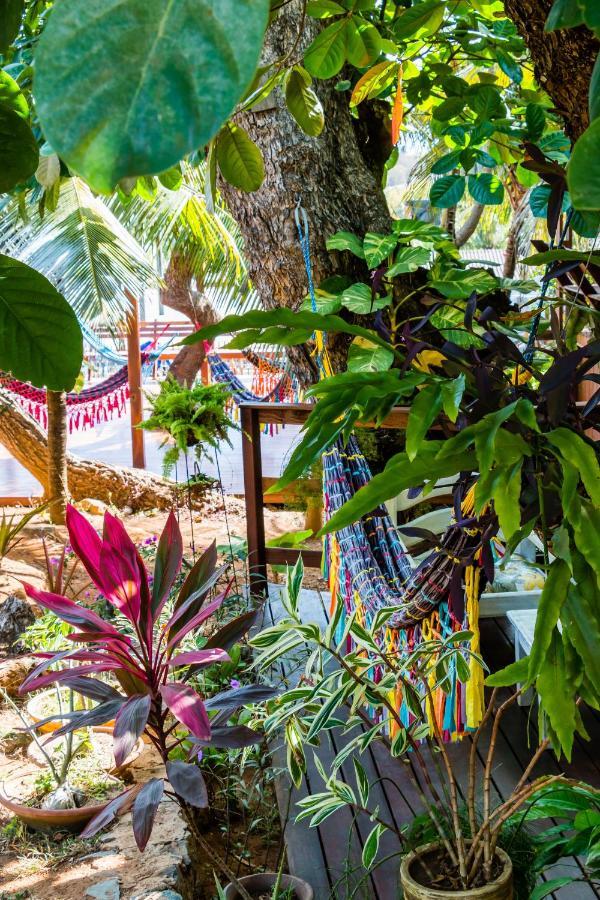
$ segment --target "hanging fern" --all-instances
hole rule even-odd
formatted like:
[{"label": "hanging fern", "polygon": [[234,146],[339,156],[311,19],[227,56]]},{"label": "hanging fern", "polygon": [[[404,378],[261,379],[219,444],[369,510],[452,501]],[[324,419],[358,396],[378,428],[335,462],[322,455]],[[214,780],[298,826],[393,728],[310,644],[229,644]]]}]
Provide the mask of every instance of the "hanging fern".
[{"label": "hanging fern", "polygon": [[199,459],[207,446],[217,449],[220,442],[225,441],[231,446],[228,436],[229,427],[234,427],[226,411],[226,405],[230,395],[225,386],[220,384],[206,385],[199,384],[191,388],[181,385],[174,378],[169,376],[162,383],[157,397],[149,397],[152,415],[139,426],[145,430],[166,432],[175,445],[167,450],[163,459],[163,468],[165,476],[169,476],[173,471],[180,457],[185,455],[190,448],[195,448],[195,456]]}]

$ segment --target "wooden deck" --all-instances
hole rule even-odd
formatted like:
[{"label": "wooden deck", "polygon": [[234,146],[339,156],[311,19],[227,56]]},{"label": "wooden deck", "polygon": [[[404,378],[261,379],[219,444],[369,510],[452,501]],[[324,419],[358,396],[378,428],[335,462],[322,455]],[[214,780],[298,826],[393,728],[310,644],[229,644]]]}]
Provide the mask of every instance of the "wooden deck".
[{"label": "wooden deck", "polygon": [[[285,773],[278,782],[278,799],[282,820],[286,821],[285,836],[290,871],[313,884],[316,900],[396,900],[400,895],[398,889],[399,843],[389,831],[382,839],[377,865],[367,876],[360,863],[363,844],[372,827],[370,820],[364,815],[355,816],[346,808],[336,812],[317,828],[309,828],[307,819],[295,824],[294,803],[308,794],[321,791],[323,787],[315,766],[310,761],[306,781],[299,790],[293,789]],[[391,757],[383,743],[375,741],[361,758],[372,785],[371,794],[373,805],[379,804],[381,816],[401,827],[422,811],[416,792],[404,771],[404,764]],[[493,773],[494,800],[500,801],[508,795],[521,776],[531,754],[528,744],[528,733],[532,747],[537,745],[536,723],[528,708],[515,705],[504,716],[497,748]],[[578,739],[571,764],[560,765],[549,751],[545,754],[534,774],[562,772],[600,787],[600,761],[594,750],[600,738],[600,716],[588,715],[585,720],[591,737],[590,743]],[[506,619],[486,619],[481,622],[483,653],[491,668],[498,669],[514,659],[514,648],[509,624]],[[323,602],[317,592],[304,590],[302,610],[306,621],[324,621],[327,598]],[[344,736],[329,732],[317,751],[326,772],[344,743]],[[466,765],[470,744],[469,738],[449,748],[459,779],[466,783]],[[558,893],[558,900],[592,900],[600,894],[586,884],[575,884]],[[557,877],[574,872],[581,876],[580,864],[572,858],[553,868],[548,877]],[[268,617],[273,622],[282,614],[275,589],[271,589]],[[275,765],[285,771],[285,748],[275,743],[271,748]],[[350,760],[342,769],[344,780],[354,785],[353,767]],[[480,762],[487,748],[482,738],[479,754]],[[293,680],[293,672],[281,672]]]}]

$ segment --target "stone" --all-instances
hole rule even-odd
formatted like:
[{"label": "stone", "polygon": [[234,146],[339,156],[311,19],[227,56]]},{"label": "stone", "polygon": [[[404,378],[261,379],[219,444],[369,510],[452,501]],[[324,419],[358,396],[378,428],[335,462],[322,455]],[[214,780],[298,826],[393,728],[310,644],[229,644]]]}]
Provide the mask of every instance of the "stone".
[{"label": "stone", "polygon": [[95,498],[85,498],[79,501],[77,505],[79,509],[92,515],[103,515],[109,508],[107,504],[100,500]]},{"label": "stone", "polygon": [[35,616],[29,604],[24,600],[15,595],[10,595],[0,606],[0,644],[11,650],[18,650],[18,639],[28,626],[34,622]]},{"label": "stone", "polygon": [[120,900],[120,888],[119,879],[115,877],[105,880],[89,887],[83,897],[90,898],[94,900]]},{"label": "stone", "polygon": [[0,689],[13,698],[18,696],[18,689],[27,676],[38,663],[37,660],[31,657],[17,657],[5,659],[0,661]]},{"label": "stone", "polygon": [[141,894],[138,894],[131,898],[131,900],[183,900],[182,895],[170,889],[168,890],[160,891],[152,891]]}]

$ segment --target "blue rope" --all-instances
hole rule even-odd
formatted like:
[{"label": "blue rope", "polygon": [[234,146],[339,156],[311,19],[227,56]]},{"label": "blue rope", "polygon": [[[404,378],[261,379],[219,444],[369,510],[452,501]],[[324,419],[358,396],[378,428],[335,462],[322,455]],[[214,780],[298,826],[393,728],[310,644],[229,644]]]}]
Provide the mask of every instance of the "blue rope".
[{"label": "blue rope", "polygon": [[[303,256],[307,279],[312,312],[318,313],[315,290],[312,272],[310,244],[309,224],[307,214],[301,203],[301,197],[298,195],[295,211],[295,220]],[[319,371],[321,375],[326,374],[322,358],[321,353],[317,351],[316,358]],[[313,340],[316,339],[316,335],[313,331]]]}]

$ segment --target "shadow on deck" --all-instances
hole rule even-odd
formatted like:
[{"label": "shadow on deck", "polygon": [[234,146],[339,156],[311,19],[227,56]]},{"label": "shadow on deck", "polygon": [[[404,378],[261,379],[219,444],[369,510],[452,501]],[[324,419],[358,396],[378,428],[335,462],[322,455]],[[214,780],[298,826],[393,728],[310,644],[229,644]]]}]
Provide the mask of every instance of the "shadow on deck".
[{"label": "shadow on deck", "polygon": [[[367,815],[354,816],[347,808],[337,811],[316,828],[310,828],[307,819],[296,824],[294,804],[305,796],[322,791],[324,785],[308,752],[307,757],[307,776],[300,789],[295,789],[287,776],[285,748],[280,744],[272,744],[271,751],[275,766],[285,771],[278,781],[278,800],[282,821],[286,822],[285,837],[290,872],[307,880],[314,888],[316,900],[396,900],[400,895],[398,887],[399,843],[393,833],[388,832],[381,838],[377,866],[367,875],[361,864],[362,847],[373,826]],[[371,804],[379,806],[381,817],[401,827],[423,811],[417,793],[406,773],[406,764],[392,758],[383,742],[373,742],[360,758],[371,783]],[[492,776],[494,804],[506,798],[521,777],[537,743],[537,723],[529,708],[514,704],[504,715],[497,744]],[[572,763],[558,762],[550,751],[544,754],[533,775],[562,773],[596,786],[600,786],[600,763],[594,750],[600,739],[600,716],[590,713],[584,717],[591,741],[576,740]],[[483,656],[493,671],[515,660],[512,627],[504,617],[481,620]],[[327,773],[334,758],[344,745],[346,737],[337,732],[325,732],[317,754]],[[466,784],[470,738],[450,746],[449,750],[459,781]],[[323,602],[316,591],[303,591],[303,617],[307,621],[324,621],[326,614]],[[592,900],[600,894],[586,883],[572,884],[559,893],[558,900]],[[571,874],[581,878],[582,870],[577,860],[569,859],[554,867],[547,877],[552,878]],[[352,787],[356,784],[351,758],[342,766],[341,775]],[[274,621],[282,615],[274,591],[266,618]],[[484,735],[477,750],[482,765],[487,748]]]}]

